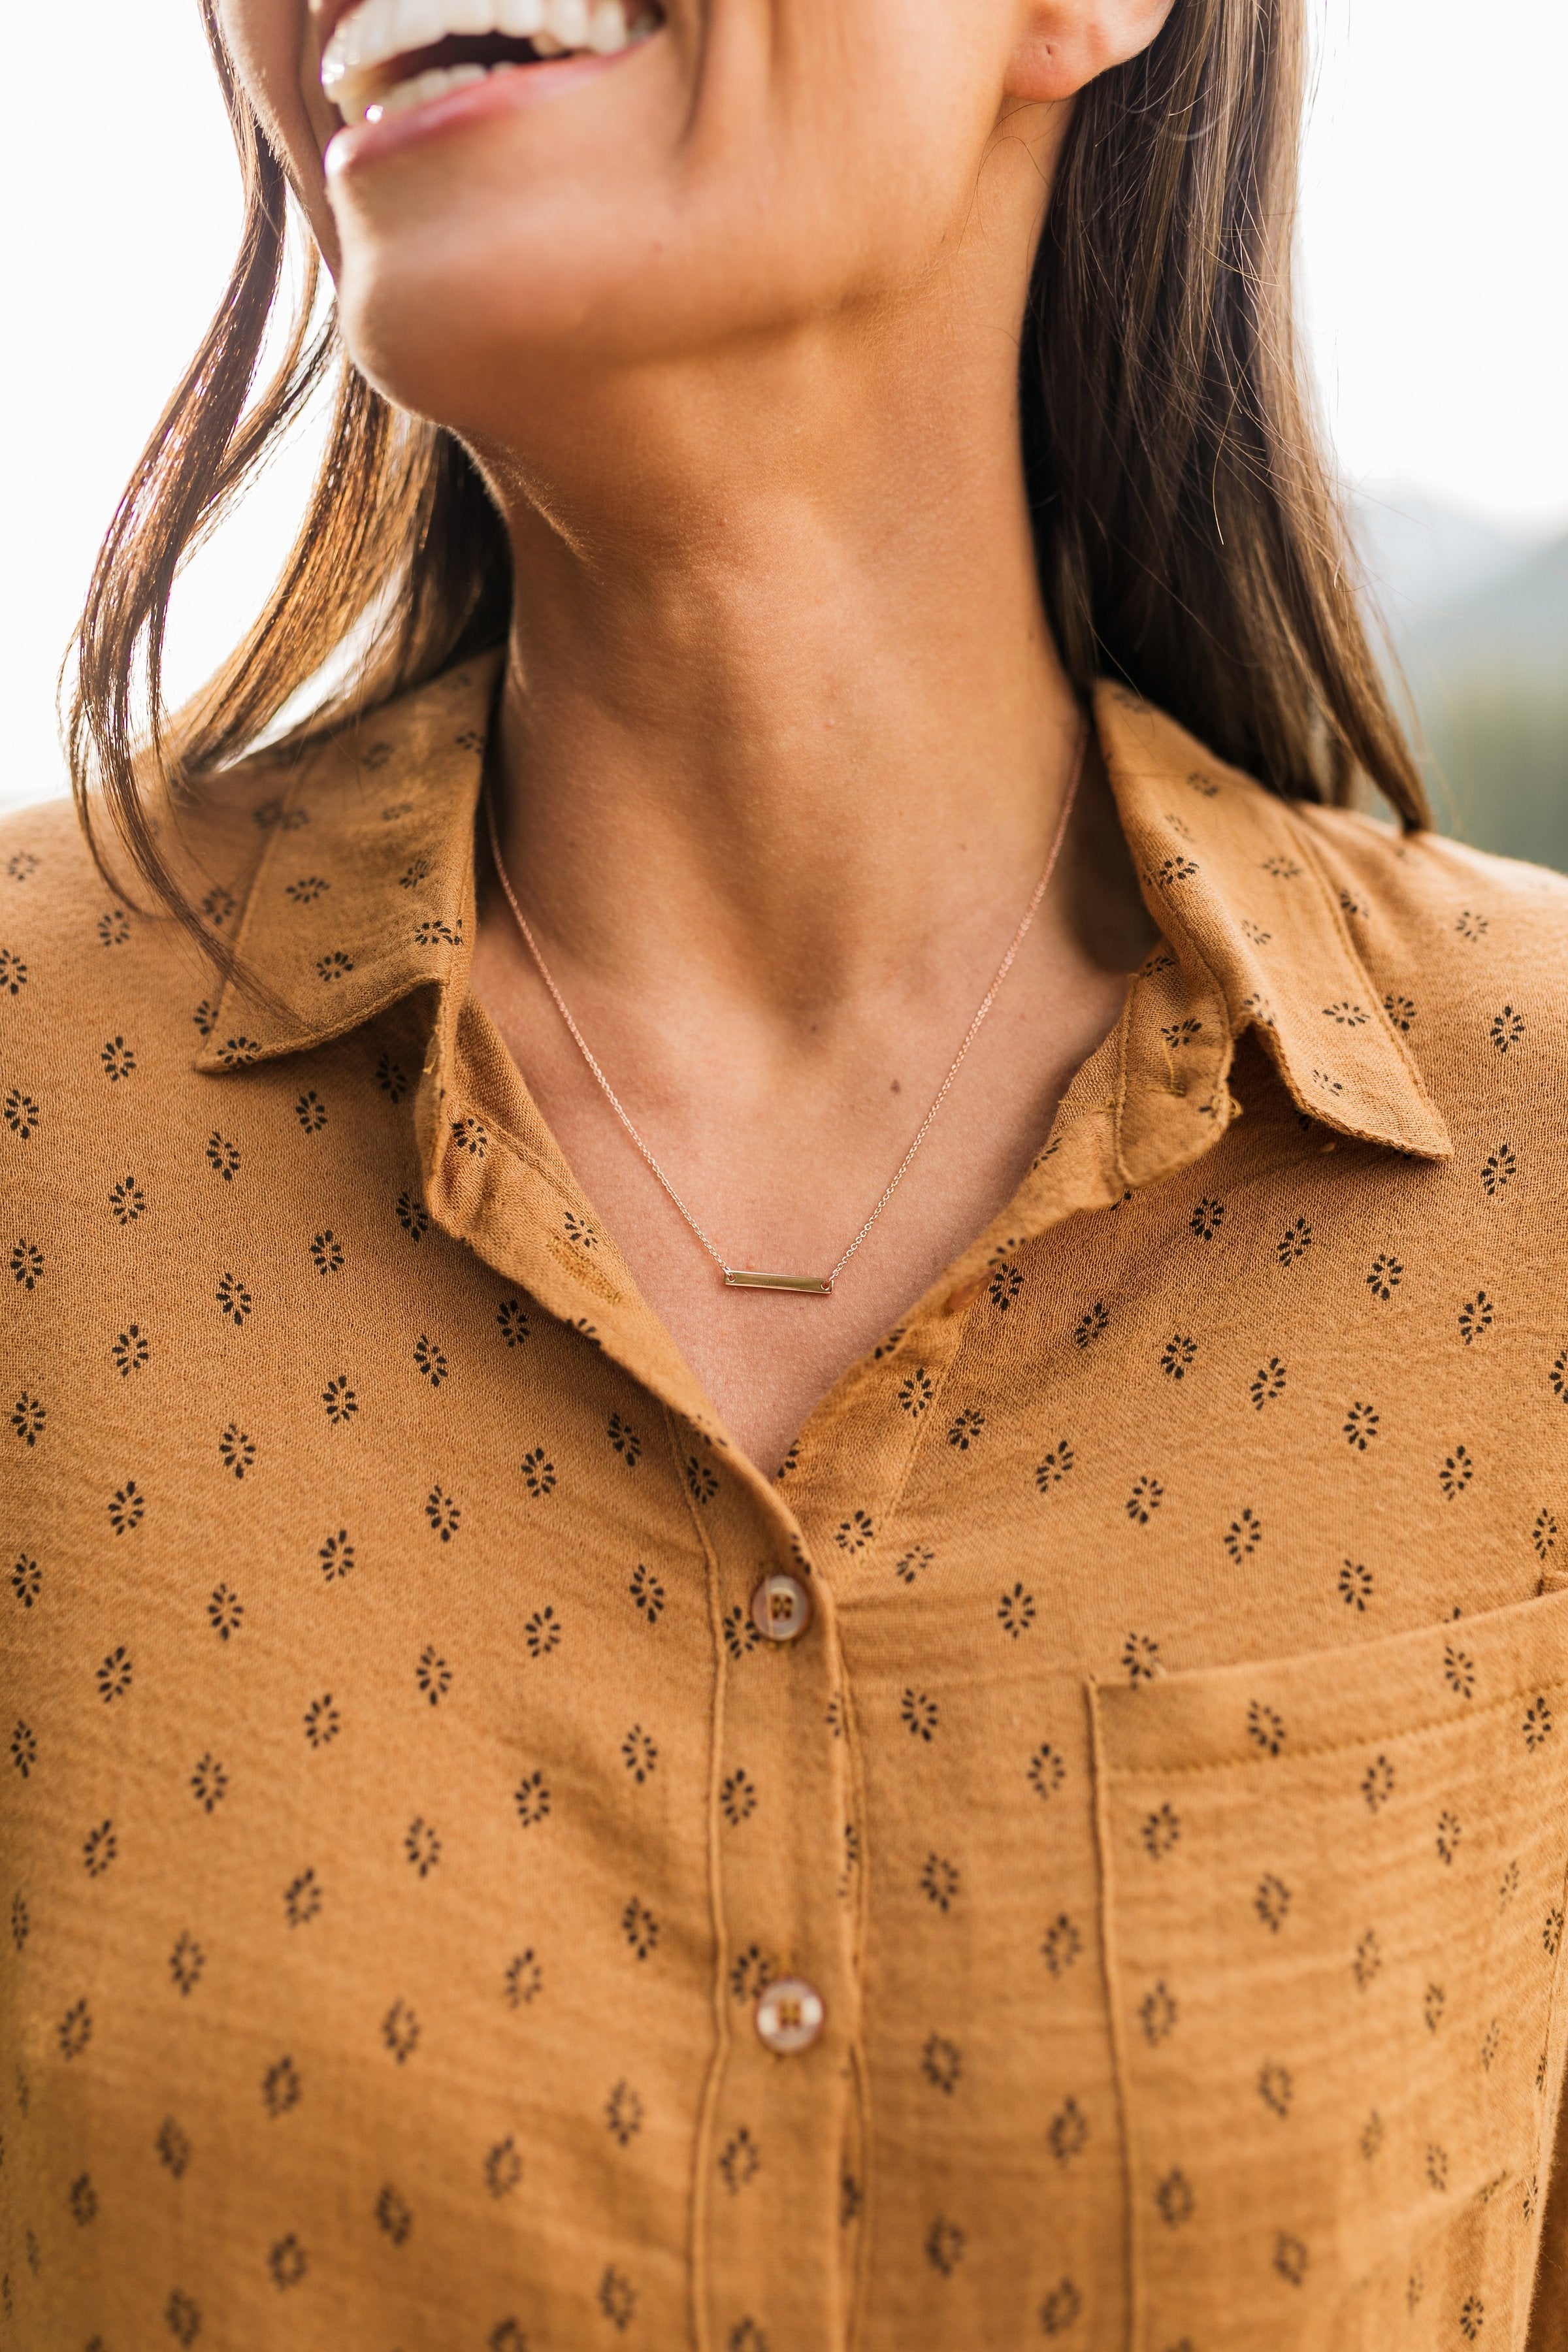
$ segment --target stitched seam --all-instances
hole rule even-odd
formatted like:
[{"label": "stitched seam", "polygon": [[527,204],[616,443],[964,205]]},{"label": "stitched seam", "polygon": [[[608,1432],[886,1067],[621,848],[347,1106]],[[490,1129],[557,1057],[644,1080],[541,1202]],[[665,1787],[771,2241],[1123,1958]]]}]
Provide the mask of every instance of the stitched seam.
[{"label": "stitched seam", "polygon": [[1109,1778],[1119,1782],[1153,1778],[1189,1777],[1203,1773],[1243,1769],[1253,1770],[1324,1756],[1341,1755],[1381,1742],[1390,1745],[1434,1737],[1518,1704],[1520,1698],[1554,1696],[1568,1688],[1568,1680],[1543,1682],[1538,1680],[1521,1684],[1498,1698],[1479,1706],[1467,1706],[1465,1713],[1398,1730],[1374,1729],[1361,1735],[1304,1748],[1291,1746],[1279,1758],[1261,1755],[1227,1757],[1200,1763],[1109,1768]]},{"label": "stitched seam", "polygon": [[1128,2352],[1134,2352],[1142,2333],[1142,2271],[1133,2127],[1134,2108],[1120,1994],[1121,1972],[1113,1938],[1117,1912],[1114,1847],[1110,1820],[1110,1777],[1104,1765],[1098,1681],[1091,1677],[1086,1685],[1100,1895],[1100,1931],[1101,1963],[1121,2138],[1126,2323],[1123,2340]]}]

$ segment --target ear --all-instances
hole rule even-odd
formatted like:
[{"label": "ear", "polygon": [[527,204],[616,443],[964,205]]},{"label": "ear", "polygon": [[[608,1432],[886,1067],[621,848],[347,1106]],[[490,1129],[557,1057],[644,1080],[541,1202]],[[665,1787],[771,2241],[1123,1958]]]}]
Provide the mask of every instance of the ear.
[{"label": "ear", "polygon": [[1008,68],[1006,89],[1009,97],[1026,101],[1060,101],[1075,95],[1102,72],[1140,54],[1155,39],[1168,16],[1174,0],[1024,0],[1018,37]]}]

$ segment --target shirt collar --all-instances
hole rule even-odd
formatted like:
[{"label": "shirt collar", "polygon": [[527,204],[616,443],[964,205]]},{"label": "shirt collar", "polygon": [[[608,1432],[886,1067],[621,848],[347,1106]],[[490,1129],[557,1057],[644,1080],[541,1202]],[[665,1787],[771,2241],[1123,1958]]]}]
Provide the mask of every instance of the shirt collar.
[{"label": "shirt collar", "polygon": [[[1124,688],[1104,684],[1094,699],[1100,745],[1142,887],[1166,942],[1135,979],[1121,1028],[1114,1099],[1086,1102],[1075,1084],[1039,1175],[1088,1109],[1111,1120],[1094,1152],[1094,1181],[1082,1149],[1066,1154],[1077,1168],[1075,1208],[1157,1178],[1200,1156],[1236,1111],[1226,1083],[1238,1036],[1258,1030],[1298,1107],[1330,1129],[1422,1157],[1444,1157],[1451,1149],[1444,1124],[1357,949],[1308,824],[1290,805],[1211,758],[1191,736]],[[233,937],[242,979],[226,983],[197,1068],[218,1075],[343,1034],[419,988],[434,988],[445,1010],[437,1029],[454,1027],[473,948],[475,817],[501,657],[469,662],[279,765],[264,760],[248,767],[249,814],[267,838]],[[1104,1052],[1079,1074],[1099,1097],[1107,1093]],[[1045,1178],[1044,1195],[1060,1192],[1061,1170]]]}]

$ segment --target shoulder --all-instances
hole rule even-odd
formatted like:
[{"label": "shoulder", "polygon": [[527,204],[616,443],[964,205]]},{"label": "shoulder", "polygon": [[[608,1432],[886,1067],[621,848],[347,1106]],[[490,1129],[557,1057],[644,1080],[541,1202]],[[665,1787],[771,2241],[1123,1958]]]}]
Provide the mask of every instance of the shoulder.
[{"label": "shoulder", "polygon": [[1406,836],[1364,814],[1296,803],[1294,813],[1337,885],[1350,919],[1373,925],[1386,943],[1426,963],[1468,971],[1479,959],[1468,950],[1541,962],[1542,979],[1556,978],[1568,940],[1568,875],[1484,853],[1433,832]]}]

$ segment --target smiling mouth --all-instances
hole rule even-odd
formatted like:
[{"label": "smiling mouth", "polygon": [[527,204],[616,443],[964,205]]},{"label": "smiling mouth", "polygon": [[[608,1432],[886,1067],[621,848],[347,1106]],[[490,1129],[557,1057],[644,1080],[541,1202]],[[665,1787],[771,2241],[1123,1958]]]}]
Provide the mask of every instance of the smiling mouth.
[{"label": "smiling mouth", "polygon": [[489,78],[580,55],[611,56],[645,38],[662,24],[662,13],[647,0],[363,0],[337,24],[324,53],[321,71],[321,88],[348,122],[380,121]]}]

